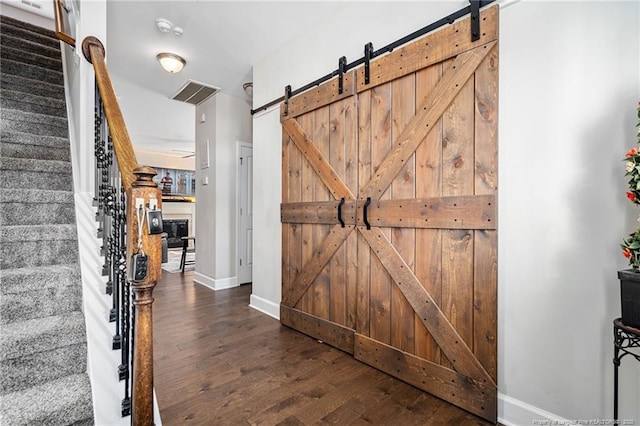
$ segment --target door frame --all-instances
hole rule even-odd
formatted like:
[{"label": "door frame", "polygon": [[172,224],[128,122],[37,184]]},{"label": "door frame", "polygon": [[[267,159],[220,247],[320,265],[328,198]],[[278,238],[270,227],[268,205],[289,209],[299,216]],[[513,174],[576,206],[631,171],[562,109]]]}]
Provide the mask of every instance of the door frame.
[{"label": "door frame", "polygon": [[[235,211],[236,217],[235,225],[236,249],[236,276],[238,285],[241,285],[240,280],[240,231],[240,225],[239,221],[240,213],[240,197],[241,193],[240,182],[240,165],[239,161],[236,161],[236,207]],[[241,156],[242,148],[249,148],[253,151],[253,146],[251,143],[240,141],[236,141],[236,159],[238,160]],[[253,182],[249,182],[250,186],[253,187]]]}]

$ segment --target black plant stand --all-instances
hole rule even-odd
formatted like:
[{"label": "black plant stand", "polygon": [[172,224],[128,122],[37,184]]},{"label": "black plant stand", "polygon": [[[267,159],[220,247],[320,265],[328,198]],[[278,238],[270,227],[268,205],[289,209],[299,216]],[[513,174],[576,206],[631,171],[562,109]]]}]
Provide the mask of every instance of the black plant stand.
[{"label": "black plant stand", "polygon": [[614,424],[618,424],[618,369],[624,356],[630,355],[640,362],[640,329],[629,327],[623,324],[620,318],[613,320],[614,336],[614,356],[613,360],[614,368]]}]

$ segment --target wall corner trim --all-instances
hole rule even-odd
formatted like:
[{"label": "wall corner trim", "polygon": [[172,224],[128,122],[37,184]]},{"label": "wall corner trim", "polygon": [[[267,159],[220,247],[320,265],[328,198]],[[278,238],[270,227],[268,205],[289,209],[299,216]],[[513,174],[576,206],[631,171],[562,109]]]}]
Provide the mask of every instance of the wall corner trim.
[{"label": "wall corner trim", "polygon": [[501,393],[498,393],[498,420],[500,424],[507,426],[515,426],[537,424],[558,424],[567,425],[574,424],[569,420],[561,417],[537,407]]},{"label": "wall corner trim", "polygon": [[250,302],[249,307],[270,316],[278,321],[280,318],[280,308],[279,304],[273,302],[256,295],[252,294],[250,297]]},{"label": "wall corner trim", "polygon": [[215,279],[203,274],[198,272],[194,272],[193,278],[194,282],[198,283],[215,291],[231,288],[239,286],[238,281],[236,276],[218,279]]}]

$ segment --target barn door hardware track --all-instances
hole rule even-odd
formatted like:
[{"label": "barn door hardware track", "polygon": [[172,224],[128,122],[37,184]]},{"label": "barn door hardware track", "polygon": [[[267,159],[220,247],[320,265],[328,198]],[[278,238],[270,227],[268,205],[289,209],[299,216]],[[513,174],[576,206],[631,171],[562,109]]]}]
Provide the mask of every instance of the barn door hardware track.
[{"label": "barn door hardware track", "polygon": [[[471,13],[471,38],[473,42],[480,38],[480,30],[479,9],[496,1],[494,0],[469,0],[470,5],[455,12],[383,47],[374,51],[371,43],[365,44],[365,56],[347,64],[345,57],[341,57],[339,63],[339,68],[324,76],[295,90],[291,91],[290,85],[284,96],[273,100],[255,109],[250,110],[252,115],[267,109],[303,92],[321,84],[337,76],[344,75],[346,72],[363,64],[365,65],[365,80],[368,84],[367,78],[369,74],[366,71],[371,60],[383,54],[391,52],[395,49],[407,43],[425,35],[445,25],[454,23],[458,19],[459,19]],[[286,105],[285,107],[285,115],[287,114]]]}]

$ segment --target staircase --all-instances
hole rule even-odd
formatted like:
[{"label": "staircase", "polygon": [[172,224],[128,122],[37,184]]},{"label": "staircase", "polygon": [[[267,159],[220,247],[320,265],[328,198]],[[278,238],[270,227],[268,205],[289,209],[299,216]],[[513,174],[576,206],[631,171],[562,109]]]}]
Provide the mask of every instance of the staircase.
[{"label": "staircase", "polygon": [[0,290],[0,425],[44,424],[49,425],[78,424],[93,424],[92,393],[87,371],[87,347],[85,319],[82,310],[82,289],[80,273],[72,178],[60,46],[53,32],[0,15]]}]

